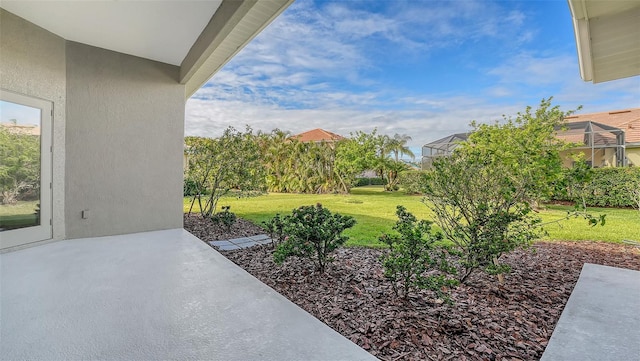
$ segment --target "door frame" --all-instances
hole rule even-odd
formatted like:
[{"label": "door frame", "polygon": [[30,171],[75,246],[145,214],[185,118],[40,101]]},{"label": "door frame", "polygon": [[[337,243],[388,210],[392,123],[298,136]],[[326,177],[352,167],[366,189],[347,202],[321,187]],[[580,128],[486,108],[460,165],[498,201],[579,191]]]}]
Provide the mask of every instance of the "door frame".
[{"label": "door frame", "polygon": [[13,247],[25,245],[31,243],[51,239],[53,234],[52,215],[52,139],[53,117],[53,103],[47,100],[16,93],[4,89],[0,89],[0,100],[34,108],[40,109],[40,155],[41,159],[40,170],[40,224],[35,226],[0,232],[0,249],[5,249]]}]

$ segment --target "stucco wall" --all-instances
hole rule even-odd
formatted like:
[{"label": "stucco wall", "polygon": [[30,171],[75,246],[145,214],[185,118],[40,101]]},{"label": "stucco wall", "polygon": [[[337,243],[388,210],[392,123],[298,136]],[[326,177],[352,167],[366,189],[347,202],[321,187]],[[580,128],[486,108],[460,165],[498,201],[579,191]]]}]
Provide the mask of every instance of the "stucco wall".
[{"label": "stucco wall", "polygon": [[65,40],[31,23],[0,8],[0,85],[3,89],[52,102],[54,111],[52,132],[53,158],[52,198],[53,202],[53,239],[61,239],[65,237],[65,198],[64,189],[65,175],[64,171],[65,163],[65,111],[66,91]]},{"label": "stucco wall", "polygon": [[[581,150],[572,149],[565,151],[559,153],[563,161],[563,167],[569,168],[573,166],[574,161],[573,157],[582,154],[582,159],[586,161],[591,161],[592,155],[591,150]],[[595,149],[594,154],[593,165],[596,167],[615,166],[615,152],[610,153],[606,153],[606,149]]]},{"label": "stucco wall", "polygon": [[[184,125],[184,86],[178,83],[179,68],[173,66],[68,41],[66,46],[67,76],[66,181],[66,226],[67,238],[108,235],[182,227],[182,164]],[[88,219],[82,219],[82,210],[88,210]]]},{"label": "stucco wall", "polygon": [[635,147],[633,148],[626,148],[626,155],[629,162],[631,164],[634,166],[639,167],[640,165],[640,147]]}]

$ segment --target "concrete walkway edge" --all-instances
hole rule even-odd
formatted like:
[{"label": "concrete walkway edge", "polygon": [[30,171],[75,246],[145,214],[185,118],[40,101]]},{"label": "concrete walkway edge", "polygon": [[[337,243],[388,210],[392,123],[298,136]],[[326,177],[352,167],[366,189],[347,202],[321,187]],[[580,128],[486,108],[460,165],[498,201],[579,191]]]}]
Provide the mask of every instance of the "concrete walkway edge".
[{"label": "concrete walkway edge", "polygon": [[640,272],[631,270],[591,264],[584,265],[576,285],[563,311],[541,360],[542,361],[599,361],[640,360]]}]

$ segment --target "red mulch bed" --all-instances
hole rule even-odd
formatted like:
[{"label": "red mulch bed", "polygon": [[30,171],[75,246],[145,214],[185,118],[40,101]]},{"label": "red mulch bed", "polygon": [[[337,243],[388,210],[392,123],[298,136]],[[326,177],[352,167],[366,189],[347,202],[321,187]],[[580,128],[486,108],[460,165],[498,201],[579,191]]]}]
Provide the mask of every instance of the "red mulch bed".
[{"label": "red mulch bed", "polygon": [[252,236],[261,234],[265,234],[264,229],[247,220],[241,218],[237,218],[231,229],[227,230],[210,221],[205,221],[199,213],[195,213],[191,214],[184,214],[183,223],[183,227],[198,238],[206,242],[220,240],[224,240]]},{"label": "red mulch bed", "polygon": [[[378,259],[383,251],[363,248],[349,248],[337,250],[334,262],[323,276],[314,272],[312,266],[302,260],[292,259],[279,266],[273,264],[270,247],[266,246],[243,250],[222,252],[225,256],[271,287],[352,341],[382,360],[536,360],[540,358],[564,307],[574,287],[584,262],[640,270],[640,249],[625,245],[595,242],[541,242],[526,250],[520,250],[504,256],[503,260],[512,266],[512,272],[505,277],[505,284],[501,287],[494,277],[478,272],[471,276],[468,283],[453,290],[451,294],[452,304],[444,303],[429,292],[423,291],[411,295],[407,301],[397,298],[383,275]],[[206,226],[192,219],[184,227],[202,239]]]}]

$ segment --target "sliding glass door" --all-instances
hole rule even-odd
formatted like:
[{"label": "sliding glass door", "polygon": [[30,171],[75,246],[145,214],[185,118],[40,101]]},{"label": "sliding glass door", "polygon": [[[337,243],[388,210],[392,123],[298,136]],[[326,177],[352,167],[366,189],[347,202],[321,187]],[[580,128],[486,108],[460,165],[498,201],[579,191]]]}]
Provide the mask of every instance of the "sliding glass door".
[{"label": "sliding glass door", "polygon": [[18,94],[0,89],[0,249],[3,249],[52,238],[51,206],[51,149],[52,105],[49,101]]}]

